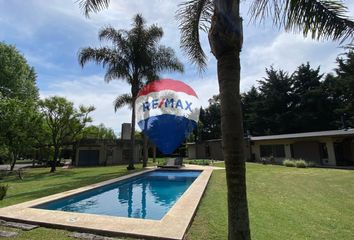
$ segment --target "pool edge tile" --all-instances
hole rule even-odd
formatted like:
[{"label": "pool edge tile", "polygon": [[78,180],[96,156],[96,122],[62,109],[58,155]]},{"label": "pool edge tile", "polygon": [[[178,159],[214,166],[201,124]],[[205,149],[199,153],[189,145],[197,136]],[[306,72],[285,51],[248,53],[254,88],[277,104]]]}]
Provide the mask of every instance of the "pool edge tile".
[{"label": "pool edge tile", "polygon": [[62,198],[74,194],[82,192],[118,181],[122,180],[148,172],[156,170],[155,168],[149,169],[91,185],[48,196],[38,199],[2,208],[0,208],[0,218],[4,219],[38,224],[47,227],[61,228],[71,230],[88,232],[114,236],[127,236],[164,239],[182,239],[189,227],[211,176],[213,169],[209,167],[201,167],[187,166],[179,170],[203,170],[197,178],[161,220],[138,219],[134,218],[116,217],[100,215],[49,210],[37,209],[31,207],[47,202]]}]

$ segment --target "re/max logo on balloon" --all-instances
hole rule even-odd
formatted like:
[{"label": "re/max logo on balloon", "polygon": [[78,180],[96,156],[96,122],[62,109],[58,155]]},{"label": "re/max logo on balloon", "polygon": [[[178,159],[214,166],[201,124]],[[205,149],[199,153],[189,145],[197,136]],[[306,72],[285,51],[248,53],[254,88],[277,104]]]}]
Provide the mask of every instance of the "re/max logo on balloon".
[{"label": "re/max logo on balloon", "polygon": [[191,113],[192,111],[192,107],[191,109],[192,104],[193,103],[185,100],[181,100],[181,99],[176,100],[172,98],[170,99],[166,99],[164,98],[160,100],[158,99],[153,99],[152,101],[143,103],[143,112],[152,110],[150,109],[155,109],[163,107],[168,108],[172,108],[184,110],[189,110]]}]

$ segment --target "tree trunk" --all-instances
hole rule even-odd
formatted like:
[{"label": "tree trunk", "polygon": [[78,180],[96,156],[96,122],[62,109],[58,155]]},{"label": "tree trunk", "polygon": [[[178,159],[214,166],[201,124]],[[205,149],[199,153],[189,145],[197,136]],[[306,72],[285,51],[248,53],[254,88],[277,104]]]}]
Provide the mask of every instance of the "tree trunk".
[{"label": "tree trunk", "polygon": [[218,0],[214,2],[215,6],[214,14],[209,34],[209,40],[212,52],[217,59],[217,69],[220,95],[221,105],[221,124],[223,151],[226,171],[226,175],[228,194],[228,240],[250,240],[250,234],[246,186],[245,163],[243,148],[244,144],[239,85],[240,85],[240,61],[239,57],[242,45],[242,20],[239,15],[239,1]]},{"label": "tree trunk", "polygon": [[10,171],[13,171],[17,160],[17,154],[12,152],[11,155],[11,162]]},{"label": "tree trunk", "polygon": [[53,159],[54,160],[50,161],[50,168],[51,166],[50,172],[55,172],[56,170],[56,162],[58,158],[59,152],[59,147],[55,146],[54,147],[54,154]]},{"label": "tree trunk", "polygon": [[230,53],[232,54],[225,55],[218,60],[218,74],[221,102],[221,124],[223,149],[226,171],[226,175],[228,191],[228,209],[229,239],[250,239],[250,237],[246,186],[245,165],[243,147],[244,143],[243,134],[242,118],[240,106],[239,86],[240,76],[239,53]]},{"label": "tree trunk", "polygon": [[135,117],[135,99],[136,101],[135,97],[133,97],[132,102],[132,111],[131,128],[131,152],[129,162],[129,164],[127,168],[129,170],[133,170],[135,169],[134,165],[135,157]]},{"label": "tree trunk", "polygon": [[156,146],[154,143],[153,148],[153,161],[155,164],[156,160]]},{"label": "tree trunk", "polygon": [[73,149],[71,159],[71,164],[72,166],[76,165],[76,157],[77,157],[76,153],[80,143],[80,140],[78,141],[72,144],[74,145],[72,145]]},{"label": "tree trunk", "polygon": [[148,139],[144,133],[143,138],[143,154],[144,152],[143,161],[143,167],[146,167],[147,166],[148,158]]}]

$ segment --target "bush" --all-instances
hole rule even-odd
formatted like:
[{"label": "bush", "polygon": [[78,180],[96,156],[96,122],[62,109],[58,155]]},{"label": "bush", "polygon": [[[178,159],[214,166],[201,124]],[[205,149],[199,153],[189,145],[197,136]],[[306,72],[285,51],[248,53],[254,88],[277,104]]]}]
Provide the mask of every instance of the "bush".
[{"label": "bush", "polygon": [[301,159],[297,160],[295,162],[296,167],[299,168],[305,168],[309,165],[306,163],[307,162]]},{"label": "bush", "polygon": [[188,162],[189,164],[200,165],[210,165],[210,160],[189,160]]},{"label": "bush", "polygon": [[283,165],[287,167],[295,167],[296,165],[294,160],[286,159],[283,161]]},{"label": "bush", "polygon": [[8,189],[8,185],[0,185],[0,201],[3,200],[6,195]]},{"label": "bush", "polygon": [[312,161],[308,162],[307,163],[307,167],[315,167],[316,165],[316,163]]},{"label": "bush", "polygon": [[161,158],[163,159],[158,158],[157,161],[157,165],[159,166],[163,166],[167,164],[167,162],[166,158]]}]

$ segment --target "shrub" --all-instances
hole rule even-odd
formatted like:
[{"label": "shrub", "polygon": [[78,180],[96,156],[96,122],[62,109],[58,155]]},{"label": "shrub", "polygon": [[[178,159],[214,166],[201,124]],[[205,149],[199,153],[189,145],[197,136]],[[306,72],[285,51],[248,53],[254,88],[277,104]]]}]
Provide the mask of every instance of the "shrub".
[{"label": "shrub", "polygon": [[306,168],[308,166],[306,162],[307,161],[305,161],[301,159],[297,160],[295,162],[296,167],[299,168]]},{"label": "shrub", "polygon": [[315,167],[316,165],[316,163],[312,161],[308,162],[307,163],[307,167]]},{"label": "shrub", "polygon": [[296,165],[294,160],[286,159],[283,161],[283,165],[287,167],[295,167]]},{"label": "shrub", "polygon": [[8,189],[8,185],[0,185],[0,200],[3,200],[6,195]]},{"label": "shrub", "polygon": [[189,162],[189,164],[200,165],[210,165],[210,160],[206,160],[204,159],[202,160],[189,160],[188,164]]},{"label": "shrub", "polygon": [[159,159],[158,157],[157,162],[157,163],[159,166],[163,166],[166,165],[167,161],[165,158]]}]

